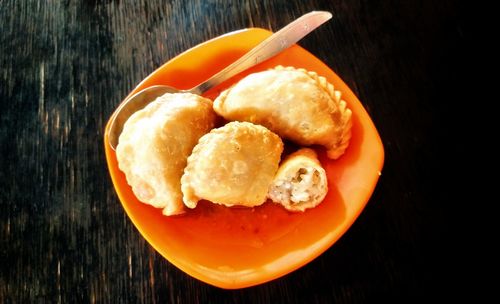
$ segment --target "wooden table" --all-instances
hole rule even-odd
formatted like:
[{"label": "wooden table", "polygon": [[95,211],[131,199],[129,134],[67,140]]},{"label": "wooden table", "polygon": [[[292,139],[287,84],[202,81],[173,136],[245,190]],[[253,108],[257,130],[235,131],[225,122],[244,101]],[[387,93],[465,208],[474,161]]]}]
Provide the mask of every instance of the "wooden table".
[{"label": "wooden table", "polygon": [[[2,0],[0,4],[0,290],[0,303],[56,302],[142,303],[239,302],[266,303],[363,303],[377,299],[409,301],[435,299],[434,295],[448,297],[447,281],[453,265],[448,262],[452,231],[448,224],[453,201],[444,182],[449,172],[457,172],[448,157],[455,152],[457,136],[449,118],[462,84],[459,62],[465,38],[463,9],[454,1],[299,1],[201,1],[52,1]],[[177,54],[206,40],[237,29],[256,27],[276,30],[310,10],[329,10],[335,17],[299,43],[335,70],[359,97],[379,130],[385,147],[386,159],[382,176],[368,205],[352,227],[333,247],[304,267],[284,277],[259,286],[234,291],[215,288],[188,276],[165,260],[144,240],[128,218],[118,200],[107,171],[103,148],[103,132],[106,121],[121,99],[145,76]]]}]

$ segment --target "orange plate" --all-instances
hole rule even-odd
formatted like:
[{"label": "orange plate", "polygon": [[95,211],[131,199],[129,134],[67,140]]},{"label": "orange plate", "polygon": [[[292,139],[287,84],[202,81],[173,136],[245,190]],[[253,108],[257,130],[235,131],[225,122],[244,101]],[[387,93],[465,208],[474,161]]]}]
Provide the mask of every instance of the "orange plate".
[{"label": "orange plate", "polygon": [[[304,265],[322,253],[338,240],[353,223],[365,206],[373,191],[383,165],[384,153],[380,137],[370,118],[358,99],[340,78],[326,65],[301,47],[295,45],[277,56],[233,78],[205,94],[212,99],[223,90],[247,74],[279,65],[301,67],[324,76],[340,90],[353,114],[352,140],[346,153],[338,160],[327,159],[323,150],[318,149],[320,159],[327,172],[329,185],[329,192],[324,202],[317,207],[302,213],[291,213],[270,202],[255,208],[228,208],[204,202],[182,216],[166,217],[161,214],[161,210],[139,202],[126,182],[124,174],[118,169],[115,153],[110,147],[108,141],[109,122],[105,134],[105,150],[109,169],[116,191],[127,214],[145,239],[161,254],[174,265],[195,278],[222,288],[242,288],[262,283],[282,276]],[[174,58],[155,71],[136,87],[131,94],[151,85],[165,84],[184,89],[190,88],[203,81],[237,59],[272,33],[266,30],[254,28],[230,33],[199,45]]]}]

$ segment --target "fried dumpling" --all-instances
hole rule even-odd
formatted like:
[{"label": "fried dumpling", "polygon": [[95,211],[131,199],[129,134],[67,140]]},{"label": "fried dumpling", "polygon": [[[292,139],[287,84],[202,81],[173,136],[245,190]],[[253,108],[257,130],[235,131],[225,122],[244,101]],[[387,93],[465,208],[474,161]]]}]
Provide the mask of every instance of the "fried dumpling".
[{"label": "fried dumpling", "polygon": [[185,93],[167,93],[135,113],[127,120],[121,133],[116,151],[119,167],[125,174],[127,181],[138,199],[157,208],[163,208],[163,215],[172,215],[184,212],[180,180],[187,162],[188,157],[201,136],[207,133],[214,127],[216,116],[212,108],[212,101],[197,95]]},{"label": "fried dumpling", "polygon": [[238,205],[250,207],[260,205],[265,202],[269,186],[277,170],[283,148],[283,143],[279,136],[262,126],[246,122],[230,122],[224,126],[213,130],[201,138],[188,159],[188,163],[181,180],[184,204],[190,208],[195,208],[199,200],[204,199],[219,204],[230,206]]},{"label": "fried dumpling", "polygon": [[282,137],[304,146],[318,144],[326,147],[328,158],[336,159],[342,155],[348,146],[351,135],[351,112],[341,98],[341,93],[335,89],[325,78],[317,75],[316,73],[290,67],[277,66],[273,69],[248,75],[233,86],[221,93],[214,102],[214,110],[226,119],[233,121],[246,121],[265,126]]},{"label": "fried dumpling", "polygon": [[321,203],[325,197],[328,191],[327,178],[325,170],[321,165],[314,150],[307,148],[302,148],[294,153],[290,154],[280,165],[276,175],[269,189],[268,196],[273,202],[280,204],[290,211],[305,211],[306,209],[315,207]]}]

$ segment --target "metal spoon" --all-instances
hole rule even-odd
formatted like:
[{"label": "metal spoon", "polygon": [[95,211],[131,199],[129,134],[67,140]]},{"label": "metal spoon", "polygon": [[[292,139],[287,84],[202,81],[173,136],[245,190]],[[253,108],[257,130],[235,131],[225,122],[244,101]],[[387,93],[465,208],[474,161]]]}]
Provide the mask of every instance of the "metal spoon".
[{"label": "metal spoon", "polygon": [[188,90],[181,90],[165,85],[158,85],[149,87],[135,94],[124,101],[115,111],[112,116],[108,136],[111,147],[116,150],[121,132],[126,121],[133,113],[143,108],[158,97],[166,93],[191,93],[200,95],[210,89],[235,75],[260,63],[276,55],[291,46],[323,23],[332,18],[332,14],[325,11],[313,11],[300,17],[269,37],[252,49],[246,54],[204,82],[193,88]]}]

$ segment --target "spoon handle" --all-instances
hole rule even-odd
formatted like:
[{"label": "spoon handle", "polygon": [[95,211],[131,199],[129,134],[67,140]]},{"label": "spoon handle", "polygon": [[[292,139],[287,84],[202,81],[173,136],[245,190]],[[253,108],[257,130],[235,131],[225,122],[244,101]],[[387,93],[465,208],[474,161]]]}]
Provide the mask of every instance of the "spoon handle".
[{"label": "spoon handle", "polygon": [[332,14],[325,11],[313,11],[300,17],[266,39],[256,46],[243,56],[207,80],[189,91],[200,95],[210,89],[235,75],[256,65],[272,57],[288,48],[325,22],[332,18]]}]

